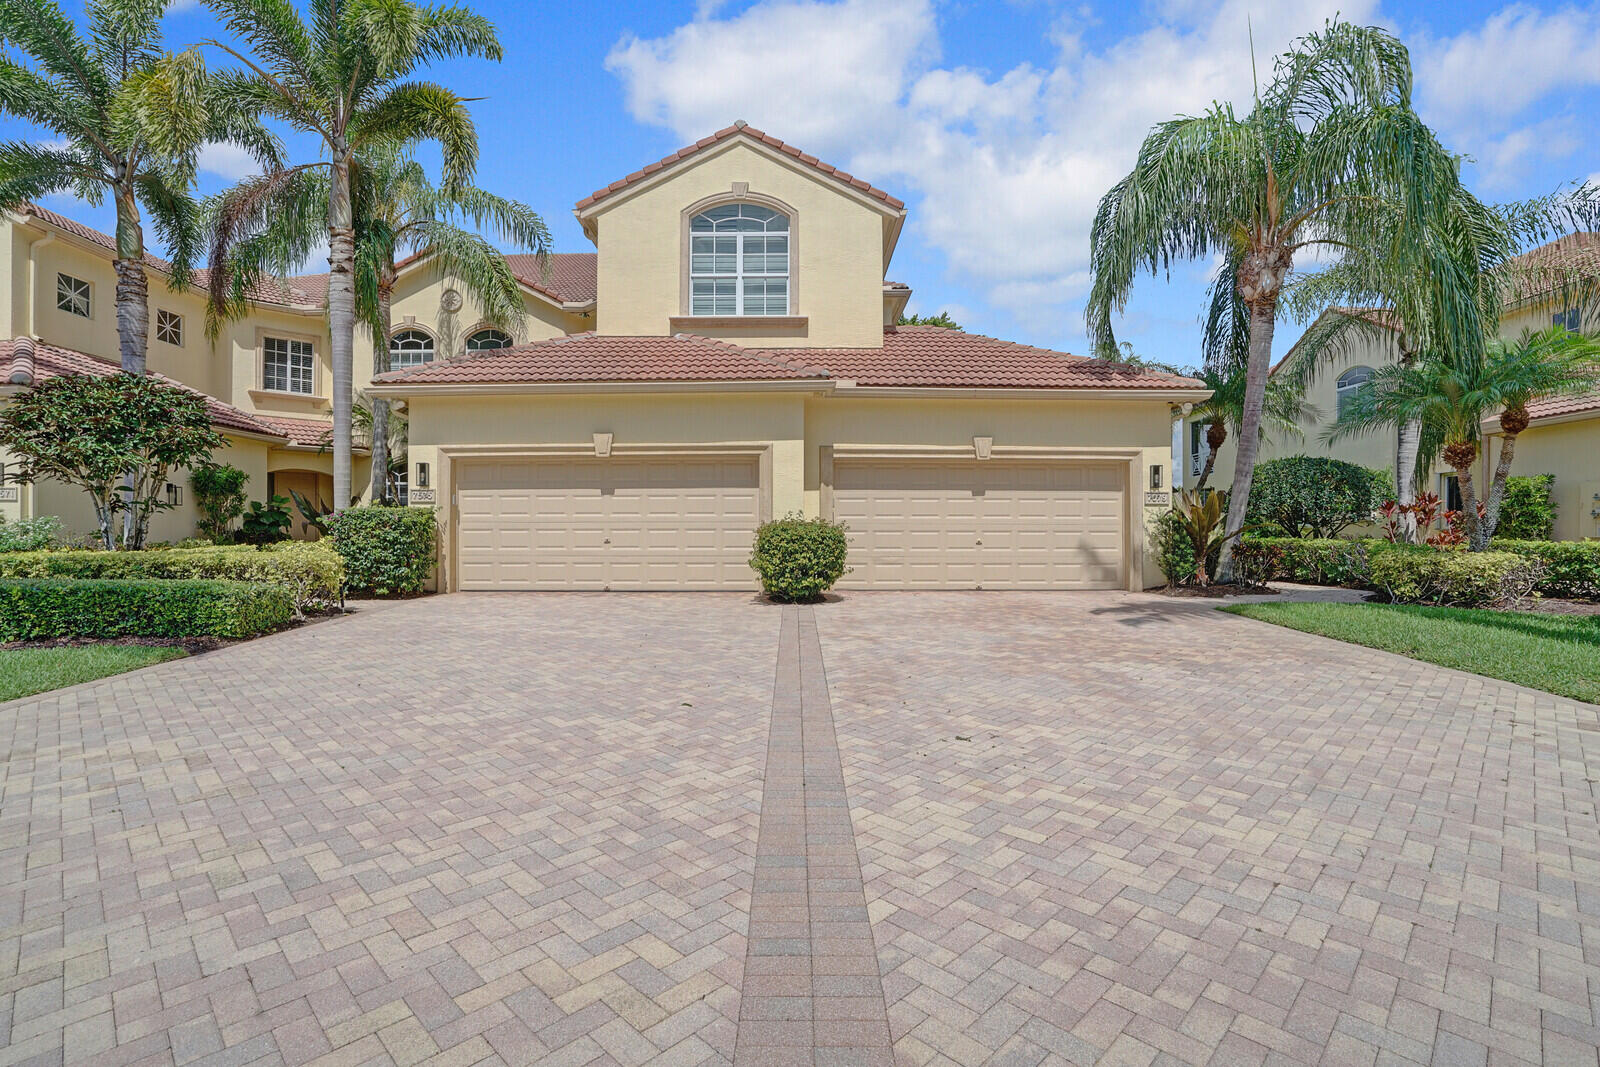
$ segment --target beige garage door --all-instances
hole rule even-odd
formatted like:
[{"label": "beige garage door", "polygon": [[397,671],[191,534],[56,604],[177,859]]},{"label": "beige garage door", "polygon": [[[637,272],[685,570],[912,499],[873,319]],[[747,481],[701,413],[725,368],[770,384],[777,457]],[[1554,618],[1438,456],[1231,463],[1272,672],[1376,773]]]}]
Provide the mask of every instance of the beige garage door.
[{"label": "beige garage door", "polygon": [[1071,463],[964,460],[835,461],[835,516],[849,525],[852,571],[840,585],[863,589],[1100,589],[1125,587],[1126,465]]},{"label": "beige garage door", "polygon": [[592,459],[463,461],[457,468],[459,583],[463,590],[689,590],[754,588],[755,578],[747,563],[760,506],[758,463],[754,458],[616,458]]}]

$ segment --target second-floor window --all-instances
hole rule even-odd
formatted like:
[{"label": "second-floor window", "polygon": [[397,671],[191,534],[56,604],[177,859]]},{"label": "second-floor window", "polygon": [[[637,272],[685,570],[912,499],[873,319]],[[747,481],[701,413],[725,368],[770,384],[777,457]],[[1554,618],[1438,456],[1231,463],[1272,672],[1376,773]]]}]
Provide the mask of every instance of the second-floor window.
[{"label": "second-floor window", "polygon": [[403,329],[393,335],[390,344],[390,367],[397,370],[416,366],[433,361],[435,350],[433,338],[424,331],[416,329]]},{"label": "second-floor window", "polygon": [[182,316],[176,313],[158,309],[156,316],[155,331],[157,340],[163,343],[181,347],[183,343],[183,321]]},{"label": "second-floor window", "polygon": [[490,351],[510,347],[512,343],[512,338],[504,332],[494,328],[486,327],[475,332],[468,337],[466,343],[466,351],[471,352]]},{"label": "second-floor window", "polygon": [[263,340],[263,389],[309,395],[314,392],[315,365],[314,349],[309,341],[267,336]]},{"label": "second-floor window", "polygon": [[1337,415],[1342,418],[1360,387],[1372,379],[1374,372],[1371,367],[1357,366],[1346,371],[1337,379],[1336,390]]},{"label": "second-floor window", "polygon": [[1582,326],[1582,316],[1579,308],[1573,306],[1553,315],[1552,325],[1565,327],[1568,331],[1576,332],[1580,331]]},{"label": "second-floor window", "polygon": [[789,314],[790,300],[790,221],[784,214],[759,204],[723,204],[694,216],[690,224],[690,314],[698,316],[765,316]]},{"label": "second-floor window", "polygon": [[58,310],[84,317],[91,317],[91,288],[89,282],[58,272],[56,302]]}]

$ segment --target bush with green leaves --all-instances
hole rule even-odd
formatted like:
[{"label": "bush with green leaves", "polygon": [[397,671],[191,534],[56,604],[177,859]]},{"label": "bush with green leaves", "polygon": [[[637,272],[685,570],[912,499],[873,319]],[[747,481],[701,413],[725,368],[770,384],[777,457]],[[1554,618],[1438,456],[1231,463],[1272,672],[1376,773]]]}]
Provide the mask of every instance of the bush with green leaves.
[{"label": "bush with green leaves", "polygon": [[1550,539],[1557,514],[1557,505],[1553,496],[1554,474],[1511,476],[1506,479],[1499,520],[1494,535],[1499,539],[1541,541]]},{"label": "bush with green leaves", "polygon": [[1543,562],[1514,552],[1491,551],[1473,552],[1460,549],[1425,546],[1395,545],[1373,555],[1370,562],[1370,583],[1390,602],[1466,607],[1512,606],[1534,594],[1545,571]]},{"label": "bush with green leaves", "polygon": [[1196,559],[1192,541],[1176,511],[1169,510],[1162,513],[1153,524],[1151,530],[1151,546],[1169,588],[1187,584],[1193,580],[1197,572]]},{"label": "bush with green leaves", "polygon": [[1254,587],[1264,586],[1271,580],[1279,576],[1286,551],[1281,541],[1274,539],[1241,539],[1234,549],[1232,557],[1235,576],[1239,583]]},{"label": "bush with green leaves", "polygon": [[75,638],[160,637],[164,638],[211,637],[240,638],[254,636],[286,625],[294,614],[290,594],[280,586],[226,581],[139,579],[0,578],[0,641]]},{"label": "bush with green leaves", "polygon": [[201,464],[191,471],[190,486],[196,508],[200,513],[197,525],[201,534],[215,544],[226,544],[232,537],[231,523],[243,515],[246,502],[246,486],[250,477],[246,472],[230,465],[207,462]]},{"label": "bush with green leaves", "polygon": [[289,499],[279,495],[273,495],[266,501],[252,501],[248,511],[244,513],[241,528],[237,539],[243,543],[253,545],[266,545],[289,539],[292,517],[289,511]]},{"label": "bush with green leaves", "polygon": [[1246,523],[1276,523],[1291,535],[1322,539],[1335,537],[1349,526],[1370,521],[1389,493],[1388,474],[1333,458],[1300,456],[1269,461],[1255,468]]},{"label": "bush with green leaves", "polygon": [[57,544],[60,536],[61,520],[54,516],[40,516],[29,519],[20,519],[14,522],[0,521],[0,553],[29,552],[47,549]]},{"label": "bush with green leaves", "polygon": [[285,542],[258,549],[250,546],[210,546],[127,552],[81,551],[46,551],[0,555],[0,578],[30,578],[226,580],[276,585],[288,591],[296,615],[316,606],[335,604],[340,600],[344,577],[343,559],[329,546],[321,543]]},{"label": "bush with green leaves", "polygon": [[422,592],[435,565],[438,542],[438,527],[431,508],[372,505],[352,508],[332,514],[326,522],[332,545],[344,561],[347,587],[350,591],[378,596],[406,595]]},{"label": "bush with green leaves", "polygon": [[1579,541],[1505,540],[1497,538],[1490,543],[1493,550],[1511,552],[1540,561],[1546,569],[1538,589],[1542,596],[1578,599],[1600,598],[1600,540]]},{"label": "bush with green leaves", "polygon": [[1369,555],[1385,542],[1371,540],[1256,537],[1248,533],[1240,541],[1235,551],[1257,552],[1258,556],[1270,548],[1275,561],[1274,572],[1268,577],[1304,584],[1345,586],[1363,586],[1367,583]]},{"label": "bush with green leaves", "polygon": [[848,541],[844,524],[831,522],[822,518],[807,519],[798,514],[791,515],[761,524],[756,533],[749,564],[759,575],[764,592],[772,599],[783,602],[807,602],[817,600],[847,572]]}]

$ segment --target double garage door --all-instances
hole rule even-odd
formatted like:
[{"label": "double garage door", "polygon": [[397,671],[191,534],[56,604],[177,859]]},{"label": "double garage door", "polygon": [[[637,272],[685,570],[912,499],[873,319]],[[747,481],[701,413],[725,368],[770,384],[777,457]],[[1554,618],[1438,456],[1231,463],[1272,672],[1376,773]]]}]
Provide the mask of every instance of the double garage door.
[{"label": "double garage door", "polygon": [[[760,472],[755,458],[664,456],[463,461],[457,468],[457,542],[459,587],[465,590],[567,589],[658,590],[752,589],[756,583],[746,561],[761,512]],[[840,585],[858,589],[1087,589],[1124,587],[1126,578],[1126,465],[962,460],[840,460],[834,464],[834,515],[849,525],[852,571]]]}]

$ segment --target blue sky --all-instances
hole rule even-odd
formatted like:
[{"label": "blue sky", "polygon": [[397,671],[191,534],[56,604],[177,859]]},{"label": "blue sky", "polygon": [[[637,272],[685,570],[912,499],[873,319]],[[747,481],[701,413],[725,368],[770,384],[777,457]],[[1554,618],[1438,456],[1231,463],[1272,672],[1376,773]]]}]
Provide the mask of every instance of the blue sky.
[{"label": "blue sky", "polygon": [[[1151,0],[1130,4],[1051,3],[1046,0],[771,0],[540,5],[481,0],[473,5],[498,24],[507,57],[499,64],[471,60],[438,67],[431,76],[472,98],[482,146],[478,183],[532,205],[550,222],[558,250],[590,250],[571,215],[572,203],[594,189],[740,117],[906,199],[911,214],[889,275],[914,286],[913,310],[949,310],[970,330],[1072,351],[1084,351],[1082,305],[1087,286],[1087,234],[1097,198],[1126,170],[1151,123],[1224,99],[1246,104],[1251,91],[1250,33],[1262,67],[1291,40],[1333,14],[1394,28],[1413,51],[1419,109],[1452,148],[1469,156],[1468,181],[1486,199],[1515,199],[1600,173],[1600,4],[1399,3]],[[1177,266],[1171,279],[1142,277],[1118,333],[1145,356],[1184,364],[1198,360],[1198,317],[1210,262]],[[211,13],[191,0],[179,0],[167,18],[168,45],[180,47],[216,32]],[[243,173],[238,153],[223,147],[207,153],[203,188],[214,191]],[[109,230],[111,212],[57,197],[50,205]],[[33,136],[21,123],[2,121],[0,138]],[[1276,347],[1285,349],[1301,328],[1285,322]]]}]

